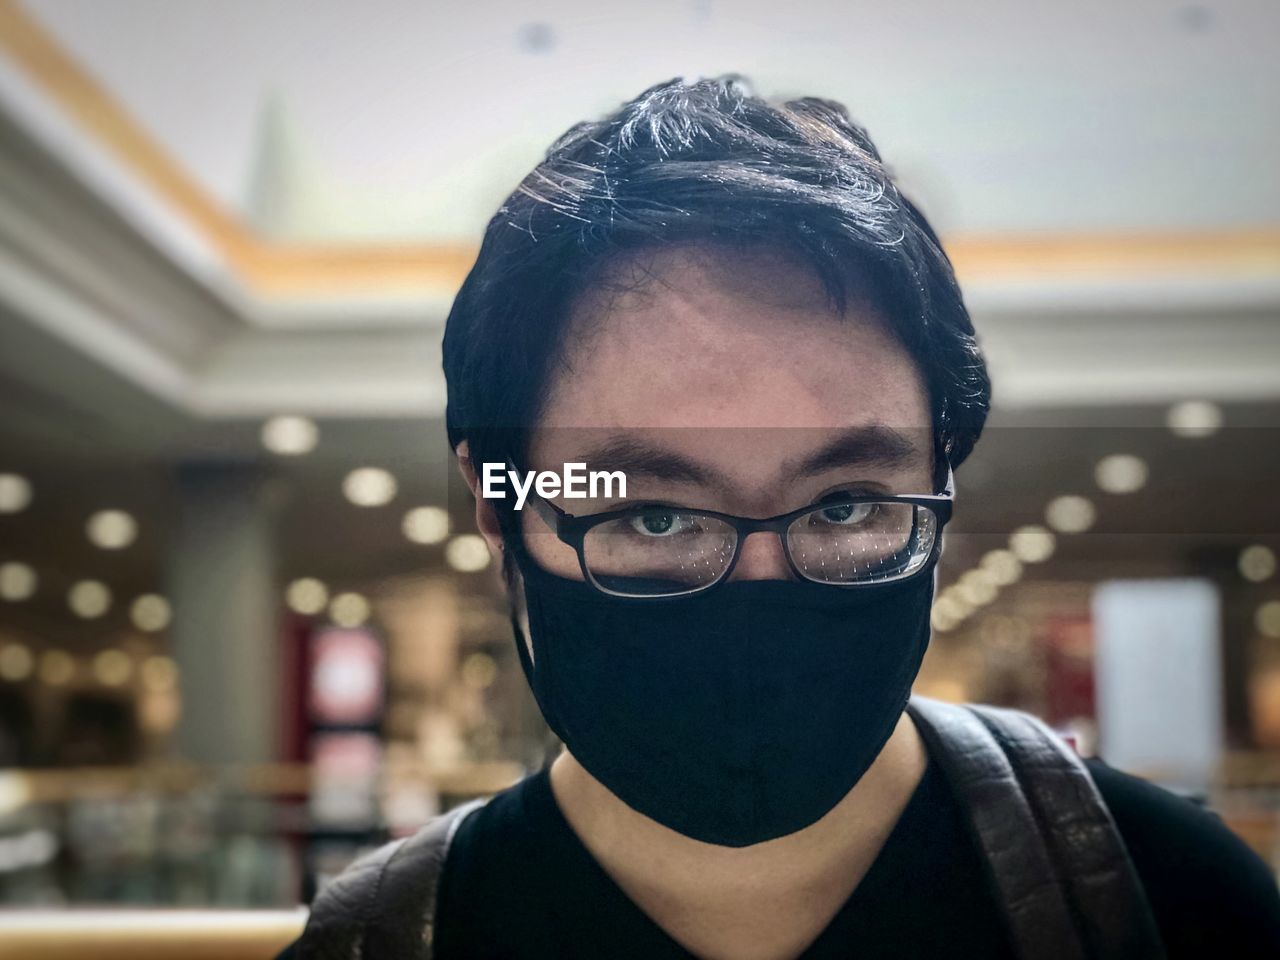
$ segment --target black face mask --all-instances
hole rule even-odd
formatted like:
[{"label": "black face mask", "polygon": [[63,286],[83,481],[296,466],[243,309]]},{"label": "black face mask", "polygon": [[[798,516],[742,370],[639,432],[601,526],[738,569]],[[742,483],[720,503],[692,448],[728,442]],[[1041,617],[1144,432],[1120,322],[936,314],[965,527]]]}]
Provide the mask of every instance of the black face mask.
[{"label": "black face mask", "polygon": [[849,588],[790,581],[728,581],[703,594],[663,600],[631,600],[605,596],[586,583],[550,575],[516,549],[524,579],[533,651],[532,663],[518,627],[516,638],[524,668],[545,719],[580,764],[628,806],[683,835],[710,843],[739,848],[796,832],[823,817],[851,790],[879,754],[901,716],[928,642],[933,580],[931,568],[902,583]]}]

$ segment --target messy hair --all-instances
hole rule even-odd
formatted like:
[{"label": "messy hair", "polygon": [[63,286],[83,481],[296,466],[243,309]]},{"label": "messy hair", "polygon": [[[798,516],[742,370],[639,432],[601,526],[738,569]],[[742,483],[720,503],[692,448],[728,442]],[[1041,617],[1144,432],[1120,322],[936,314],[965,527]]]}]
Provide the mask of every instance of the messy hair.
[{"label": "messy hair", "polygon": [[773,247],[799,257],[816,271],[837,309],[868,291],[848,289],[852,269],[871,279],[890,330],[917,365],[928,390],[936,449],[943,464],[958,467],[979,437],[989,409],[991,383],[949,260],[928,222],[898,188],[868,135],[839,103],[811,97],[770,105],[737,76],[692,81],[674,80],[654,86],[603,119],[577,124],[561,137],[489,221],[479,254],[447,317],[443,359],[448,391],[447,426],[452,447],[467,439],[474,461],[506,459],[536,423],[565,344],[572,303],[609,259],[634,251],[690,242]]}]

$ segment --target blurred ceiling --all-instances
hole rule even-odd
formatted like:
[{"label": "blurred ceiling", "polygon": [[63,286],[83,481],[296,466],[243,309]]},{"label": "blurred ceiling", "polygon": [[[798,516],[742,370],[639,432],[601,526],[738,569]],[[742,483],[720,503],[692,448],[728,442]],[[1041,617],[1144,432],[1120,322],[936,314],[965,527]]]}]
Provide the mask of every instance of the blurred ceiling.
[{"label": "blurred ceiling", "polygon": [[[1269,0],[1047,4],[918,2],[657,0],[643,4],[420,3],[415,0],[234,0],[197,4],[155,0],[0,0],[0,468],[31,477],[37,497],[23,515],[0,518],[0,560],[20,556],[54,577],[104,576],[122,596],[159,588],[177,466],[208,459],[254,463],[282,488],[282,572],[355,585],[441,562],[440,549],[411,546],[398,531],[404,508],[450,501],[439,353],[442,322],[490,214],[560,132],[668,77],[741,72],[769,97],[815,94],[844,101],[873,135],[906,187],[944,234],[989,358],[996,387],[994,427],[960,480],[968,498],[947,563],[960,570],[1019,524],[1040,520],[1049,495],[1090,491],[1092,463],[1108,452],[1138,452],[1151,463],[1150,495],[1100,501],[1099,533],[1069,540],[1051,564],[1055,577],[1096,570],[1096,536],[1115,534],[1117,563],[1131,549],[1148,570],[1175,570],[1188,544],[1223,540],[1229,558],[1245,536],[1275,537],[1280,524],[1258,478],[1277,475],[1275,428],[1280,422],[1280,106],[1280,7]],[[261,451],[257,425],[276,413],[304,413],[320,420],[322,444],[308,457],[285,463]],[[1163,407],[1190,397],[1222,402],[1230,429],[1198,446],[1163,429]],[[402,485],[394,504],[371,511],[350,507],[338,492],[344,471],[368,463],[392,468]],[[135,549],[107,557],[83,539],[84,518],[108,505],[135,512],[143,532]],[[40,631],[68,616],[59,594],[29,612]]]},{"label": "blurred ceiling", "polygon": [[459,5],[388,0],[370,6],[338,0],[227,0],[199,5],[150,0],[24,0],[21,6],[213,202],[273,236],[291,240],[472,244],[499,201],[561,131],[668,77],[742,72],[769,96],[816,95],[842,100],[869,129],[945,233],[1188,229],[1273,225],[1280,220],[1280,186],[1273,175],[1280,135],[1280,66],[1274,54],[1280,11],[1270,0],[1190,3],[1144,0],[1036,4],[1007,0],[960,4],[929,0],[892,6],[860,0],[743,1],[653,0],[639,5],[572,0],[538,4],[501,0]]},{"label": "blurred ceiling", "polygon": [[[944,234],[1001,385],[997,402],[1014,407],[1173,401],[1186,392],[1249,401],[1276,395],[1271,359],[1280,353],[1280,184],[1273,172],[1280,150],[1280,67],[1270,48],[1280,14],[1273,2],[1036,5],[992,0],[979,9],[932,0],[900,8],[827,0],[785,4],[668,0],[640,5],[480,3],[462,7],[387,0],[372,8],[334,0],[241,0],[195,5],[152,0],[0,0],[0,109],[5,115],[0,165],[1,289],[14,316],[186,415],[205,419],[259,417],[286,409],[320,416],[439,417],[444,403],[437,362],[440,325],[489,215],[557,134],[667,76],[744,72],[771,97],[815,93],[846,101]],[[1081,365],[1078,344],[1097,346],[1094,330],[1112,342]]]}]

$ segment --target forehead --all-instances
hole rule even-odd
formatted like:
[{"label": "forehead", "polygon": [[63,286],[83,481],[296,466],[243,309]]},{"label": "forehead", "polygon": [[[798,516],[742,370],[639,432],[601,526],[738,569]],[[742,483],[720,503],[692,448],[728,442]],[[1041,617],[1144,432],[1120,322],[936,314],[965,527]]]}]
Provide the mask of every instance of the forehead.
[{"label": "forehead", "polygon": [[539,426],[544,429],[639,430],[670,429],[721,430],[834,429],[876,423],[904,430],[930,429],[927,393],[915,363],[888,329],[888,324],[856,272],[851,272],[846,307],[838,313],[815,269],[780,252],[681,245],[637,254],[612,262],[572,305],[562,363],[554,368]]}]

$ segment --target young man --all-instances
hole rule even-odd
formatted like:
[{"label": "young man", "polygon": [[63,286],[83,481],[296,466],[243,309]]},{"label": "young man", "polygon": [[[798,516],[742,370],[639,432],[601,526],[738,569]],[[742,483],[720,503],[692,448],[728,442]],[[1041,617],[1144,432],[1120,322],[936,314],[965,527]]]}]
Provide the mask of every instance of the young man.
[{"label": "young man", "polygon": [[655,86],[608,118],[571,129],[498,211],[449,318],[445,339],[449,431],[467,481],[478,495],[484,467],[561,472],[569,462],[625,474],[628,489],[586,499],[530,495],[525,505],[477,496],[477,523],[509,576],[520,657],[544,716],[566,747],[550,766],[488,802],[448,816],[353,867],[318,899],[296,957],[534,958],[1105,957],[1280,956],[1280,899],[1267,868],[1212,816],[1183,800],[1097,763],[1080,764],[1038,724],[1017,714],[907,701],[927,642],[934,569],[952,504],[951,477],[979,437],[989,404],[986,370],[949,264],[928,224],[896,188],[871,141],[837,103],[808,99],[771,107],[731,78]]}]

